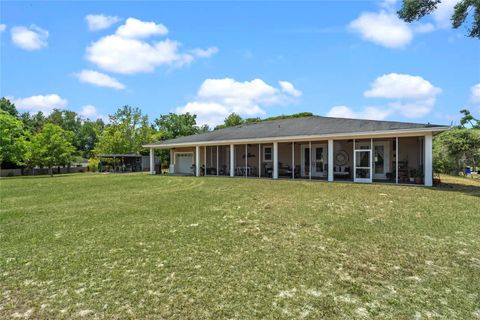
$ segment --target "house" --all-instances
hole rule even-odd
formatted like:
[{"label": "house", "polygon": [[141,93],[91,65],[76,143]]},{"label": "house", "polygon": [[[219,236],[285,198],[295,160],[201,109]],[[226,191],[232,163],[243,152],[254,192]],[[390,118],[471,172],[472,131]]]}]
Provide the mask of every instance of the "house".
[{"label": "house", "polygon": [[427,186],[432,186],[432,138],[435,134],[449,129],[449,126],[400,122],[337,118],[313,116],[307,117],[255,122],[195,135],[187,136],[146,145],[150,150],[150,158],[153,162],[154,149],[170,149],[170,174],[257,177],[300,179],[322,179],[330,181],[350,181],[367,183],[378,182],[403,183],[421,183]]}]

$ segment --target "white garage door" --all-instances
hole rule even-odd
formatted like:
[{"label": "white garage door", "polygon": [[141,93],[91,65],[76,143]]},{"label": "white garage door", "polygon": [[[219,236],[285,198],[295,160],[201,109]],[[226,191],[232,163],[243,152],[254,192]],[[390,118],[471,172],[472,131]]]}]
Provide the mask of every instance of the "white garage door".
[{"label": "white garage door", "polygon": [[176,153],[175,170],[176,173],[190,174],[194,172],[192,170],[193,158],[193,154],[191,153]]}]

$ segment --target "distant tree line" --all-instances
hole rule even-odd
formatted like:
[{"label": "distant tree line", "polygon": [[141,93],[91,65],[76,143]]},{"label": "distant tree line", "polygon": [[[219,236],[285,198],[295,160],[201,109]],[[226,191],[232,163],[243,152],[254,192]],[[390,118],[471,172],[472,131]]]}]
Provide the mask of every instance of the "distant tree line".
[{"label": "distant tree line", "polygon": [[[196,121],[196,115],[172,113],[161,115],[150,123],[147,115],[143,114],[139,107],[123,106],[110,116],[107,124],[101,119],[92,120],[82,117],[75,112],[67,110],[54,110],[48,115],[38,112],[33,114],[18,112],[14,104],[5,98],[0,98],[0,164],[2,168],[13,168],[17,167],[30,168],[40,167],[49,169],[50,174],[54,174],[52,168],[59,166],[67,166],[82,159],[93,159],[102,154],[124,154],[131,153],[148,155],[148,150],[141,146],[153,142],[211,131],[207,125],[199,126]],[[467,165],[477,166],[480,159],[480,121],[467,110],[463,110],[460,125],[435,137],[434,142],[434,167],[437,172],[457,173]],[[312,112],[305,112],[289,115],[283,115],[264,119],[256,118],[243,118],[234,112],[226,117],[223,124],[216,126],[214,130],[255,122],[281,119],[313,116]],[[163,164],[169,162],[169,152],[165,150],[157,150]]]}]

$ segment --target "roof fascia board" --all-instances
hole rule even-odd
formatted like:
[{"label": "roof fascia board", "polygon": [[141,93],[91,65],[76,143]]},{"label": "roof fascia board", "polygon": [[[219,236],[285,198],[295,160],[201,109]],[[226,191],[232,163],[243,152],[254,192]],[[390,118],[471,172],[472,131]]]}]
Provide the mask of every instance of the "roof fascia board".
[{"label": "roof fascia board", "polygon": [[370,131],[350,133],[327,134],[321,135],[288,136],[282,137],[272,137],[258,138],[242,139],[222,140],[208,141],[188,142],[164,144],[147,144],[142,147],[160,148],[187,147],[200,145],[204,146],[209,145],[225,145],[234,144],[257,143],[288,142],[293,142],[327,139],[351,139],[359,137],[364,138],[376,138],[380,137],[385,138],[417,136],[422,136],[435,133],[445,131],[450,129],[450,127],[429,127],[427,128],[404,129],[398,130],[392,130]]}]

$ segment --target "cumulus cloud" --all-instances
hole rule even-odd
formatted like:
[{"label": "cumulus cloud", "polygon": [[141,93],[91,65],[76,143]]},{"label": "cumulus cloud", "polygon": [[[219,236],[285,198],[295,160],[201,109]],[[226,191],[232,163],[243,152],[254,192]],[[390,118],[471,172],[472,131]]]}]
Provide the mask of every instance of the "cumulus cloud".
[{"label": "cumulus cloud", "polygon": [[9,100],[20,110],[31,112],[36,112],[40,111],[45,114],[49,114],[54,108],[60,109],[66,107],[68,102],[66,99],[62,98],[57,94],[48,94],[46,95],[37,95],[24,98],[18,98],[10,97]]},{"label": "cumulus cloud", "polygon": [[152,72],[159,66],[180,67],[190,64],[196,59],[209,57],[216,53],[218,49],[214,47],[206,49],[194,49],[184,52],[180,52],[180,48],[181,44],[177,41],[167,39],[160,41],[147,41],[146,38],[165,35],[168,31],[165,26],[151,22],[144,22],[130,17],[125,23],[118,28],[114,34],[103,37],[86,48],[86,59],[93,63],[102,69],[107,71],[124,74],[130,74]]},{"label": "cumulus cloud", "polygon": [[348,28],[352,31],[360,35],[364,40],[389,48],[404,48],[411,42],[416,34],[422,34],[431,32],[435,30],[435,26],[431,23],[421,23],[417,22],[409,24],[399,18],[397,14],[397,0],[384,0],[379,3],[380,10],[377,12],[362,12],[359,17],[349,23]]},{"label": "cumulus cloud", "polygon": [[395,13],[389,13],[382,11],[377,13],[373,12],[364,12],[356,19],[349,24],[349,28],[360,35],[365,40],[390,48],[399,48],[404,47],[412,41],[413,33],[409,26],[403,21],[398,18]]},{"label": "cumulus cloud", "polygon": [[200,87],[194,100],[181,107],[176,109],[176,113],[184,113],[189,112],[197,115],[198,124],[217,125],[223,123],[223,121],[230,113],[234,112],[245,117],[252,117],[265,115],[264,107],[275,105],[283,105],[294,103],[301,94],[292,84],[286,81],[279,82],[280,88],[273,87],[260,79],[256,79],[249,81],[240,82],[230,78],[222,79],[206,79]]},{"label": "cumulus cloud", "polygon": [[436,96],[441,93],[441,89],[433,85],[422,77],[405,74],[391,73],[380,76],[373,81],[369,89],[364,92],[364,96],[368,98],[378,98],[387,99],[386,105],[382,107],[365,107],[359,111],[355,111],[347,106],[336,106],[331,108],[327,115],[334,117],[356,118],[365,119],[382,120],[396,114],[408,118],[420,118],[432,112],[435,106],[436,100]]},{"label": "cumulus cloud", "polygon": [[287,81],[279,81],[279,84],[282,90],[282,91],[295,97],[298,97],[302,95],[302,92],[296,89],[293,85],[293,84]]},{"label": "cumulus cloud", "polygon": [[167,34],[168,30],[165,26],[161,24],[157,24],[154,22],[146,22],[133,18],[128,18],[125,23],[125,24],[119,27],[116,32],[117,35],[122,37],[129,38],[147,38],[151,36],[157,35],[162,36]]},{"label": "cumulus cloud", "polygon": [[364,96],[369,97],[413,99],[434,97],[437,94],[441,92],[441,89],[434,86],[428,81],[419,76],[414,76],[407,74],[390,73],[381,76],[374,80],[369,90],[364,92]]},{"label": "cumulus cloud", "polygon": [[90,14],[85,17],[85,20],[87,23],[89,31],[96,31],[108,28],[112,25],[120,21],[120,18],[116,16],[108,16],[101,14]]},{"label": "cumulus cloud", "polygon": [[32,24],[30,27],[21,26],[17,26],[13,27],[10,31],[12,40],[15,45],[23,49],[31,51],[32,50],[37,50],[48,46],[47,41],[49,35],[48,31]]},{"label": "cumulus cloud", "polygon": [[6,25],[4,24],[0,24],[0,32],[2,32],[6,30]]},{"label": "cumulus cloud", "polygon": [[91,70],[83,70],[75,75],[80,81],[84,83],[88,83],[96,86],[112,88],[117,90],[121,90],[125,89],[125,85],[120,82],[116,79],[106,74]]},{"label": "cumulus cloud", "polygon": [[471,87],[471,91],[470,100],[475,103],[480,102],[480,83],[477,84]]}]

